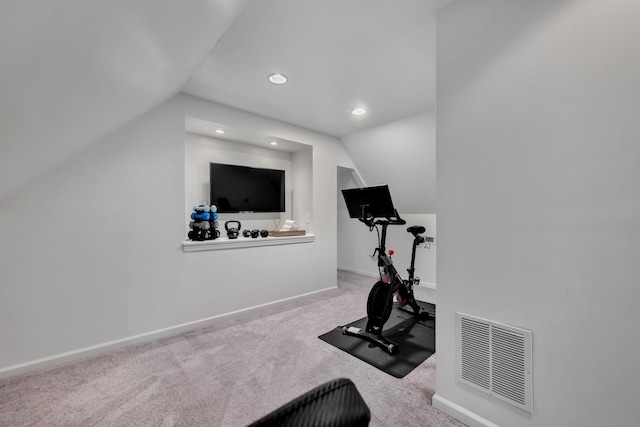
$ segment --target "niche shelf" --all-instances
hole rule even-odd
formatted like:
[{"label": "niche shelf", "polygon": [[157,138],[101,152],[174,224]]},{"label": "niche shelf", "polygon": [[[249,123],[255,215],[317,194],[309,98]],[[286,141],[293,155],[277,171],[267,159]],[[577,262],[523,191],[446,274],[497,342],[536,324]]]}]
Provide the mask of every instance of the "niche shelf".
[{"label": "niche shelf", "polygon": [[219,250],[224,250],[241,248],[256,247],[311,243],[315,241],[315,235],[311,234],[307,234],[302,236],[272,237],[260,238],[250,238],[240,237],[237,239],[230,239],[223,237],[214,240],[202,241],[195,241],[187,240],[182,243],[183,252],[193,252]]}]

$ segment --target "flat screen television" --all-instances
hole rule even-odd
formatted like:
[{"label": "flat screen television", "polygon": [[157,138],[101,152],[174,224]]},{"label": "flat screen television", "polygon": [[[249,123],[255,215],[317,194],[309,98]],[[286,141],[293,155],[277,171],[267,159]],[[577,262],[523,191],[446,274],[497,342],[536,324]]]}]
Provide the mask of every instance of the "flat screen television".
[{"label": "flat screen television", "polygon": [[285,212],[285,170],[259,168],[217,163],[210,163],[210,203],[216,205],[219,213],[240,213]]}]

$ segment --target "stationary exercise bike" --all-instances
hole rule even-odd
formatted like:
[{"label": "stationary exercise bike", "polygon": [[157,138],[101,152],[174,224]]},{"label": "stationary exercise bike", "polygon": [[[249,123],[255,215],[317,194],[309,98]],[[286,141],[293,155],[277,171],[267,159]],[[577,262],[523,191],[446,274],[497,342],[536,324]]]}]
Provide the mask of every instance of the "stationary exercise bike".
[{"label": "stationary exercise bike", "polygon": [[431,312],[422,309],[415,300],[413,286],[419,284],[420,279],[415,276],[415,256],[417,247],[421,245],[427,245],[434,242],[434,238],[423,236],[426,231],[425,227],[415,225],[407,228],[407,232],[413,235],[411,263],[407,271],[409,275],[407,279],[403,279],[395,268],[391,257],[393,251],[387,252],[386,245],[387,229],[389,225],[405,225],[406,221],[399,216],[393,205],[387,185],[343,190],[343,194],[350,216],[364,223],[371,230],[376,229],[378,233],[378,246],[374,251],[372,258],[376,258],[380,274],[380,280],[374,284],[369,294],[367,304],[367,323],[365,329],[343,326],[343,334],[365,339],[379,346],[390,354],[395,354],[400,346],[382,335],[385,324],[390,317],[393,306],[393,299],[395,294],[403,310],[422,320],[435,316],[435,311]]}]

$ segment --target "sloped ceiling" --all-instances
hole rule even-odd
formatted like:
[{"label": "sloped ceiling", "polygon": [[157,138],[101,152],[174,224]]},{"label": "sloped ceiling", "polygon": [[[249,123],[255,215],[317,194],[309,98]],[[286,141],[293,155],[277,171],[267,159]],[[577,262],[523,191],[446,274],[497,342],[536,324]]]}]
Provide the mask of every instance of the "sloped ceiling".
[{"label": "sloped ceiling", "polygon": [[[435,131],[433,121],[435,106],[435,81],[436,14],[453,4],[454,0],[263,0],[251,1],[194,73],[185,88],[184,92],[213,101],[340,138],[366,185],[388,183],[392,189],[396,207],[404,213],[426,213],[435,211]],[[286,85],[276,86],[268,82],[267,75],[277,72],[290,78]],[[358,118],[350,113],[355,106],[363,106],[369,112]],[[214,125],[206,134],[219,138]],[[231,139],[237,128],[223,137]],[[193,132],[204,132],[200,127]]]},{"label": "sloped ceiling", "polygon": [[[262,0],[251,1],[194,73],[184,89],[185,93],[334,136],[340,137],[378,125],[391,122],[433,108],[435,101],[435,18],[437,6],[434,0]],[[290,81],[280,87],[267,82],[271,73],[283,73]],[[351,109],[364,106],[368,114],[358,117],[351,114]]]},{"label": "sloped ceiling", "polygon": [[[109,1],[33,0],[0,2],[0,200],[53,167],[67,157],[183,90],[199,97],[334,136],[340,137],[410,116],[433,107],[435,100],[435,14],[457,0],[193,0],[185,1],[119,0]],[[285,72],[291,80],[279,88],[267,82],[268,73]],[[364,106],[369,114],[357,118],[349,113],[354,106]]]},{"label": "sloped ceiling", "polygon": [[0,201],[8,194],[73,153],[179,92],[202,59],[209,52],[245,5],[247,0],[197,0],[181,1],[121,0],[109,1],[34,0],[30,1],[5,1],[0,4],[0,183]]}]

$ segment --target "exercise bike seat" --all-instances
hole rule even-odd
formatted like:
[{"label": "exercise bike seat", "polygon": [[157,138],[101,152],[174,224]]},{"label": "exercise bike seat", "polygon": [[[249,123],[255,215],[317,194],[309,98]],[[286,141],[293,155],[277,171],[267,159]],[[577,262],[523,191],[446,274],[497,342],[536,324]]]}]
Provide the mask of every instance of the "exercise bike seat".
[{"label": "exercise bike seat", "polygon": [[427,230],[426,229],[424,226],[419,226],[415,225],[407,228],[407,232],[411,233],[414,237],[418,237],[416,236],[423,233]]}]

